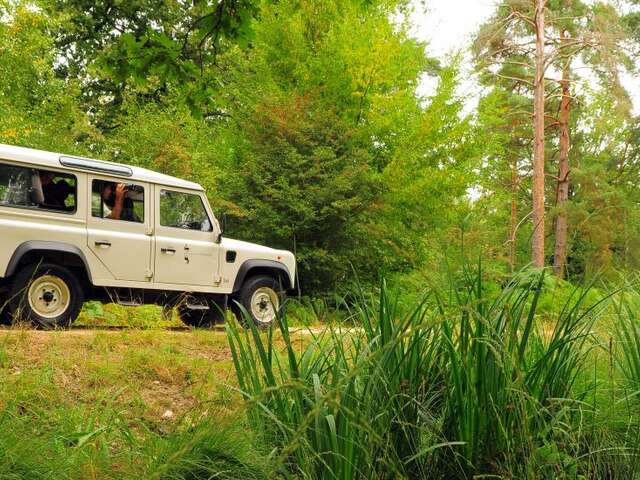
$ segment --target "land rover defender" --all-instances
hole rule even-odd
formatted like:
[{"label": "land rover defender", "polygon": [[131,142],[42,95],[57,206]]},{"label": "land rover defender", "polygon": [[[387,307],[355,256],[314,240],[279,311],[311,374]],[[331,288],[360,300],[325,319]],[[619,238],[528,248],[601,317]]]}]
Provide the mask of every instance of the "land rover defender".
[{"label": "land rover defender", "polygon": [[157,304],[167,308],[177,308],[182,320],[190,326],[207,326],[223,321],[226,309],[230,308],[242,322],[249,313],[258,326],[266,326],[274,321],[284,293],[295,288],[296,263],[292,253],[224,237],[202,187],[198,184],[132,166],[0,144],[0,306],[5,320],[20,318],[44,328],[67,327],[76,319],[85,300],[96,300],[126,305]]}]

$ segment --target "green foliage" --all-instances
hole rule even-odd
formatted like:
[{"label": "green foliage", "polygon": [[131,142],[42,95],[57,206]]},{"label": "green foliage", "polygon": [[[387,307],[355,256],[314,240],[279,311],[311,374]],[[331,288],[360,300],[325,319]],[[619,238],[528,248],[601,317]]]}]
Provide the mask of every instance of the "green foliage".
[{"label": "green foliage", "polygon": [[634,404],[636,403],[635,397],[640,390],[640,320],[637,314],[640,303],[640,298],[636,281],[631,281],[625,290],[616,298],[615,321],[616,338],[619,343],[618,354],[616,358],[617,366],[620,372],[626,381],[626,388]]},{"label": "green foliage", "polygon": [[231,200],[242,208],[246,215],[236,226],[243,237],[255,238],[267,244],[296,250],[301,277],[305,289],[331,289],[336,281],[343,280],[350,272],[350,261],[360,267],[372,267],[370,257],[359,258],[359,252],[367,248],[367,239],[362,236],[354,237],[351,225],[359,222],[359,218],[378,197],[381,186],[370,166],[371,158],[369,152],[351,141],[348,127],[332,111],[324,111],[315,105],[307,105],[302,98],[276,105],[265,105],[253,118],[255,127],[247,126],[247,134],[251,137],[252,145],[246,161],[236,168],[238,187],[233,189]]},{"label": "green foliage", "polygon": [[[302,288],[307,293],[324,293],[343,283],[350,273],[352,265],[370,281],[375,281],[379,270],[405,268],[421,261],[421,240],[414,241],[423,226],[409,227],[410,220],[399,217],[407,210],[400,203],[401,190],[411,185],[392,185],[386,172],[392,163],[413,152],[412,147],[421,136],[419,124],[430,125],[432,117],[426,118],[414,93],[420,73],[430,67],[425,58],[423,48],[388,21],[394,5],[363,6],[360,2],[336,1],[330,2],[279,3],[264,8],[257,26],[254,46],[245,59],[233,59],[244,82],[237,84],[245,104],[232,118],[240,125],[241,141],[235,140],[229,150],[228,172],[220,179],[220,186],[234,206],[230,232],[295,250],[300,260]],[[445,120],[436,117],[435,106],[432,116],[452,127],[461,122],[452,106]],[[451,86],[438,97],[440,103],[455,102]],[[449,163],[442,176],[449,172]]]},{"label": "green foliage", "polygon": [[[169,433],[154,423],[125,421],[126,412],[139,412],[139,397],[115,409],[122,395],[115,389],[92,399],[100,408],[68,407],[52,366],[14,381],[16,396],[3,404],[0,419],[0,478],[87,478],[101,474],[158,478],[341,478],[467,478],[486,475],[531,479],[634,478],[638,471],[640,356],[637,292],[627,289],[609,304],[605,291],[555,280],[537,271],[525,270],[513,279],[509,273],[527,263],[530,238],[531,52],[516,46],[531,39],[531,1],[499,1],[493,18],[481,28],[472,47],[483,94],[475,110],[459,91],[464,70],[462,53],[439,65],[409,33],[406,0],[170,1],[0,0],[0,142],[86,155],[138,165],[202,183],[216,212],[230,214],[228,235],[296,251],[303,292],[313,295],[289,306],[293,322],[357,325],[355,330],[328,330],[292,340],[283,317],[279,332],[240,331],[232,325],[227,332],[252,434],[242,434],[247,425],[189,424]],[[570,227],[569,279],[574,282],[599,276],[606,284],[640,265],[638,122],[619,80],[619,70],[632,67],[627,40],[638,41],[637,1],[632,1],[622,22],[612,3],[550,0],[546,9],[551,43],[563,29],[578,43],[550,60],[549,75],[579,57],[596,80],[588,87],[572,72],[571,191],[566,213]],[[92,383],[154,379],[158,370],[182,363],[162,349],[150,352],[137,347],[111,365],[89,365]],[[80,320],[86,326],[179,326],[153,306],[133,310],[89,304]],[[557,138],[552,116],[558,106],[556,84],[549,81],[547,175],[555,173]],[[346,292],[356,271],[368,293],[384,273],[394,280],[371,296]],[[431,96],[420,99],[415,92],[424,75],[431,75],[438,85]],[[460,267],[470,256],[488,258],[482,272]],[[0,372],[12,367],[8,347],[0,345]],[[92,348],[113,350],[111,343],[97,340]],[[561,212],[551,206],[548,219]]]},{"label": "green foliage", "polygon": [[47,32],[56,23],[28,4],[9,2],[0,4],[0,51],[0,143],[29,145],[42,148],[55,148],[72,152],[77,151],[76,140],[91,137],[94,133],[86,115],[78,106],[75,96],[78,92],[76,83],[62,81],[55,76],[52,67],[55,56],[53,41]]},{"label": "green foliage", "polygon": [[[352,0],[253,2],[236,0],[186,3],[158,0],[127,2],[88,2],[84,0],[25,0],[0,3],[0,138],[1,142],[75,153],[138,165],[197,181],[205,187],[217,214],[230,214],[228,234],[297,251],[304,293],[327,295],[349,278],[353,264],[365,283],[375,284],[381,273],[410,275],[439,268],[443,254],[459,251],[488,258],[487,270],[494,279],[527,264],[530,239],[531,55],[524,46],[531,36],[531,25],[522,18],[532,13],[529,2],[499,2],[494,15],[479,31],[471,47],[483,92],[477,108],[469,112],[468,99],[459,94],[464,62],[462,53],[439,65],[409,33],[410,3],[400,0]],[[548,219],[565,212],[569,220],[569,277],[574,280],[636,267],[640,222],[637,218],[637,121],[630,116],[630,102],[619,81],[618,70],[633,67],[624,45],[629,33],[619,20],[619,9],[607,4],[551,1],[547,8],[549,38],[553,40],[566,29],[576,45],[550,58],[552,70],[580,58],[597,80],[591,89],[584,86],[575,72],[571,124],[571,200],[562,210],[550,207]],[[549,82],[548,175],[554,175],[557,148],[552,116],[558,102],[555,83]],[[419,98],[415,89],[427,74],[438,83],[431,97]],[[633,25],[634,8],[630,7],[625,26]],[[552,181],[546,195],[553,200]]]},{"label": "green foliage", "polygon": [[[613,178],[633,154],[633,143],[618,134],[628,128],[632,129],[638,121],[631,117],[629,96],[620,82],[620,71],[634,69],[627,47],[630,34],[623,28],[620,16],[623,10],[606,2],[558,1],[546,2],[546,35],[549,46],[545,54],[548,71],[546,86],[546,193],[548,208],[547,232],[553,230],[555,218],[562,213],[569,219],[569,253],[567,273],[576,282],[605,270],[611,276],[621,263],[629,265],[628,256],[632,250],[620,244],[621,237],[629,238],[628,230],[612,218],[606,219],[608,209],[626,202],[621,198],[629,193]],[[488,131],[485,144],[488,148],[479,177],[482,193],[477,209],[487,220],[477,227],[496,260],[503,262],[510,270],[525,265],[529,258],[530,239],[532,130],[534,61],[533,32],[534,3],[530,2],[506,1],[499,3],[494,15],[480,29],[473,44],[474,58],[481,82],[487,88],[478,107],[478,121]],[[569,134],[570,189],[568,202],[556,206],[558,146],[560,134],[558,112],[561,95],[559,78],[564,68],[568,69],[571,96]],[[611,123],[605,134],[591,122]],[[553,263],[553,247],[547,249],[548,263]],[[619,163],[609,157],[610,149]]]},{"label": "green foliage", "polygon": [[[458,62],[440,71],[440,86],[433,98],[418,99],[414,92],[423,73],[436,74],[437,63],[425,56],[424,46],[407,35],[408,24],[391,20],[406,7],[405,2],[386,1],[334,0],[326,2],[219,2],[215,7],[199,2],[187,5],[162,1],[88,4],[82,0],[43,1],[40,9],[13,2],[0,24],[6,38],[21,39],[0,62],[19,75],[0,86],[10,112],[0,119],[3,142],[82,154],[137,165],[197,181],[205,187],[216,212],[230,214],[228,234],[297,251],[303,288],[307,294],[327,293],[347,280],[353,264],[368,282],[376,282],[379,272],[407,270],[424,262],[428,250],[449,234],[450,223],[469,211],[465,195],[472,178],[469,173],[477,157],[470,117],[462,118],[463,99],[457,97]],[[209,22],[219,17],[220,25]]]},{"label": "green foliage", "polygon": [[[456,293],[454,303],[463,312],[459,324],[452,326],[444,324],[447,353],[452,373],[448,396],[449,402],[444,425],[449,437],[466,441],[461,454],[471,468],[490,469],[496,454],[506,460],[506,469],[513,473],[521,471],[519,464],[526,464],[533,460],[529,456],[539,454],[563,440],[541,425],[570,422],[580,399],[572,397],[572,386],[584,363],[587,351],[583,346],[595,317],[583,314],[582,295],[573,306],[566,305],[556,320],[552,331],[545,333],[536,323],[538,302],[543,288],[544,273],[523,281],[514,281],[495,298],[485,297],[481,281],[473,282],[474,278],[470,277],[461,293]],[[564,452],[554,458],[561,462],[552,465],[551,471],[564,471],[564,456],[571,453]],[[575,433],[566,431],[566,440],[576,441]],[[516,444],[523,450],[519,459]],[[465,306],[471,306],[467,316]]]},{"label": "green foliage", "polygon": [[245,397],[250,424],[277,450],[281,470],[309,478],[384,478],[386,473],[405,478],[465,478],[490,475],[536,479],[631,478],[639,453],[632,445],[639,431],[632,409],[626,411],[628,427],[616,432],[614,423],[601,423],[609,408],[597,403],[598,381],[606,381],[605,374],[592,383],[587,372],[594,346],[592,334],[595,322],[605,317],[606,297],[590,305],[588,289],[573,289],[565,305],[549,321],[542,321],[538,309],[545,287],[545,273],[523,272],[501,290],[487,289],[481,270],[466,269],[458,282],[452,279],[448,290],[433,289],[409,313],[402,313],[383,283],[379,299],[360,298],[355,308],[362,328],[345,333],[333,328],[312,336],[309,344],[300,348],[289,337],[286,314],[281,319],[279,332],[287,347],[281,353],[273,347],[273,330],[261,335],[255,327],[242,334],[234,323],[227,328],[240,390]]},{"label": "green foliage", "polygon": [[459,57],[454,57],[450,64],[440,69],[436,91],[425,106],[423,114],[410,124],[405,132],[406,140],[398,148],[384,171],[384,181],[388,186],[377,229],[389,228],[395,233],[388,241],[394,248],[391,253],[402,257],[404,267],[415,267],[422,264],[447,242],[456,249],[462,245],[450,237],[458,235],[458,229],[472,210],[466,191],[477,180],[474,171],[481,162],[484,147],[477,142],[481,138],[470,116],[463,115],[464,99],[457,94],[460,80]]},{"label": "green foliage", "polygon": [[252,37],[251,20],[259,13],[259,3],[246,0],[224,0],[213,4],[202,1],[189,3],[160,0],[125,2],[73,0],[45,0],[42,5],[50,15],[62,20],[55,32],[56,45],[62,58],[57,67],[59,74],[67,78],[85,78],[82,87],[84,103],[93,113],[99,126],[110,129],[117,122],[126,98],[131,97],[153,102],[163,102],[166,97],[174,94],[197,115],[219,106],[217,101],[220,79],[217,73],[217,57],[221,51],[234,44],[247,45]]},{"label": "green foliage", "polygon": [[280,320],[280,332],[287,348],[283,358],[273,349],[271,330],[266,338],[261,336],[254,326],[243,334],[233,325],[227,328],[240,389],[248,402],[250,422],[266,439],[279,447],[278,456],[283,469],[310,478],[350,479],[355,478],[377,478],[389,473],[403,477],[412,472],[426,474],[422,458],[443,445],[433,445],[434,430],[428,421],[423,424],[422,418],[430,413],[423,405],[432,393],[427,379],[437,380],[439,372],[432,362],[438,359],[435,343],[430,342],[436,332],[433,326],[421,325],[425,312],[420,307],[395,326],[392,322],[394,305],[382,303],[380,323],[370,316],[375,313],[367,309],[360,312],[364,327],[363,333],[349,332],[347,339],[337,331],[326,330],[298,353],[289,335],[286,315]]}]

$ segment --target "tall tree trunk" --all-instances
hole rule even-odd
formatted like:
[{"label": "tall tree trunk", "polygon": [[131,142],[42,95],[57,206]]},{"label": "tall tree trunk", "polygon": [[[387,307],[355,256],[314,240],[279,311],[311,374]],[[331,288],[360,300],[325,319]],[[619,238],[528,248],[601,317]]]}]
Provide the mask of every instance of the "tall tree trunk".
[{"label": "tall tree trunk", "polygon": [[[568,222],[566,209],[569,196],[570,179],[569,157],[570,141],[569,126],[571,102],[570,89],[570,60],[567,60],[563,68],[561,84],[562,94],[559,116],[559,129],[560,133],[559,148],[559,167],[557,185],[556,207],[558,211],[555,224],[555,238],[554,261],[553,269],[556,276],[563,278],[565,274],[567,259]],[[563,44],[568,41],[566,30],[562,35]]]},{"label": "tall tree trunk", "polygon": [[546,0],[536,0],[536,13],[535,18],[536,32],[536,74],[534,86],[534,145],[532,198],[533,206],[532,219],[533,223],[532,244],[532,262],[535,267],[544,267],[545,261],[545,217],[544,200],[545,196],[544,187],[545,153],[545,83],[544,79],[546,63],[544,47],[545,47],[545,22],[544,13]]},{"label": "tall tree trunk", "polygon": [[519,177],[517,168],[518,164],[517,157],[514,156],[511,163],[511,205],[510,226],[508,244],[509,244],[508,257],[508,264],[511,272],[514,272],[516,260],[516,241],[518,218],[518,206],[517,199],[519,184]]}]

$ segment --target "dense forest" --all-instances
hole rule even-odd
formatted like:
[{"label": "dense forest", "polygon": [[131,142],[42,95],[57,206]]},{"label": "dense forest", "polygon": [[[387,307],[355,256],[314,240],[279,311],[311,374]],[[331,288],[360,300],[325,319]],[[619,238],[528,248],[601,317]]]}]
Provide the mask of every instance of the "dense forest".
[{"label": "dense forest", "polygon": [[[228,214],[228,235],[297,251],[303,291],[312,294],[330,293],[356,270],[365,281],[375,281],[382,273],[418,280],[439,269],[442,260],[481,256],[496,280],[529,264],[554,266],[555,275],[577,281],[598,274],[608,278],[640,266],[639,120],[620,78],[636,71],[640,18],[634,1],[618,7],[604,1],[549,0],[544,25],[536,24],[535,1],[515,0],[498,1],[494,15],[476,32],[468,49],[440,61],[429,55],[429,46],[411,37],[411,12],[423,4],[391,0],[170,1],[2,0],[0,4],[0,142],[139,165],[202,183],[217,214]],[[480,87],[480,99],[461,96],[460,83],[467,80],[469,64]],[[427,96],[417,95],[416,88],[430,76],[437,87]]]},{"label": "dense forest", "polygon": [[99,479],[465,480],[482,478],[539,480],[640,479],[640,123],[637,80],[640,51],[640,0],[496,0],[492,14],[471,34],[464,48],[441,58],[416,37],[416,11],[430,7],[427,0],[0,0],[0,142],[138,165],[203,184],[217,215],[227,214],[227,235],[296,252],[303,296],[283,302],[273,325],[260,330],[250,316],[208,329],[187,327],[172,309],[87,302],[75,327],[46,332],[32,329],[16,314],[12,326],[0,327],[0,480]]}]

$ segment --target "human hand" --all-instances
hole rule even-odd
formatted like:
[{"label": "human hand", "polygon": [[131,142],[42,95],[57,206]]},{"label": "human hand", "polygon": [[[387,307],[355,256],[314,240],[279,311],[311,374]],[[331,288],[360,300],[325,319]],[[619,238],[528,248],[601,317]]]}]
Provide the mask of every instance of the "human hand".
[{"label": "human hand", "polygon": [[121,183],[117,185],[115,193],[116,200],[118,200],[118,201],[123,199],[127,191],[128,190],[126,185],[122,183]]}]

